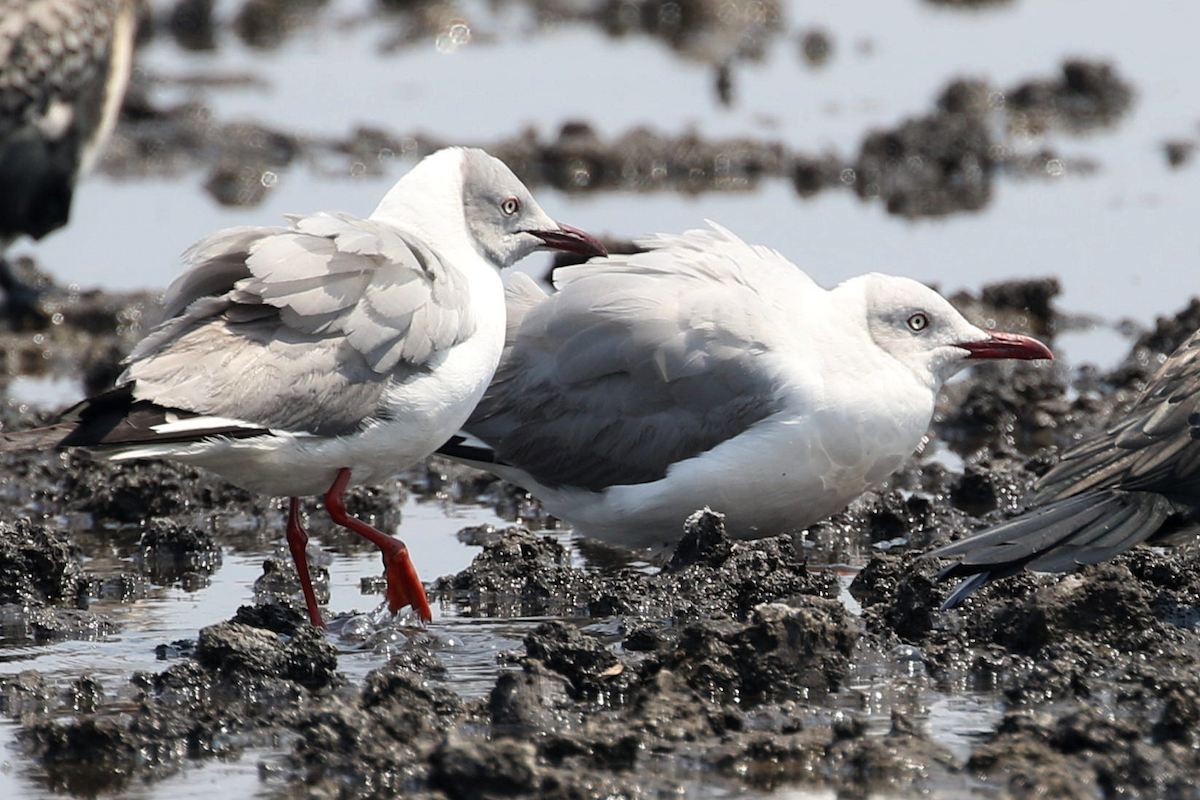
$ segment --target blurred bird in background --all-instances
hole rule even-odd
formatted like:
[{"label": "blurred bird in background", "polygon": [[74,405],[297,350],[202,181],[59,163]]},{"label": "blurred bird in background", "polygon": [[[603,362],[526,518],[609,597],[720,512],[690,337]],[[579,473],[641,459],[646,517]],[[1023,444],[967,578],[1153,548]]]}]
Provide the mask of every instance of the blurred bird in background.
[{"label": "blurred bird in background", "polygon": [[114,127],[131,71],[138,0],[0,0],[0,284],[7,295],[2,312],[9,325],[18,329],[38,322],[37,290],[18,281],[3,253],[23,234],[37,240],[68,223],[75,182],[92,166]]}]

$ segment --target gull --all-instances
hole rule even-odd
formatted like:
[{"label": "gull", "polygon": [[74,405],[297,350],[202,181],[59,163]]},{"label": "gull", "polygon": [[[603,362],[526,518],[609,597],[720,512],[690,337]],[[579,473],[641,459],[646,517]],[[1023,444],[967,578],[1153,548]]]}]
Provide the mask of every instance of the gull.
[{"label": "gull", "polygon": [[1108,560],[1144,542],[1167,543],[1196,535],[1200,518],[1200,334],[1193,333],[1161,366],[1123,418],[1066,450],[1057,464],[1038,480],[1025,514],[931,551],[926,558],[957,557],[958,562],[940,571],[940,579],[967,577],[946,600],[942,608],[953,608],[983,584],[1025,571],[1064,572]]},{"label": "gull", "polygon": [[18,283],[2,253],[22,234],[38,240],[68,222],[75,183],[81,174],[89,170],[114,127],[131,71],[136,19],[135,0],[0,0],[0,282],[9,296],[9,310],[14,319],[36,313],[32,305],[35,291]]},{"label": "gull", "polygon": [[288,227],[242,227],[219,231],[196,243],[184,257],[191,266],[166,290],[163,321],[134,348],[116,388],[69,408],[56,426],[3,436],[0,449],[84,446],[111,460],[162,457],[206,468],[255,493],[290,497],[287,536],[312,624],[324,626],[310,582],[298,497],[322,493],[332,521],[369,539],[382,550],[391,612],[410,604],[424,620],[432,614],[404,544],[347,514],[343,494],[348,485],[377,483],[429,454],[459,428],[482,395],[501,355],[506,324],[501,269],[542,247],[595,256],[606,251],[592,236],[553,221],[503,163],[478,149],[447,148],[425,158],[396,183],[366,220],[338,212],[288,217]]},{"label": "gull", "polygon": [[679,539],[687,515],[705,506],[723,513],[729,534],[748,539],[803,528],[838,510],[899,468],[926,436],[940,386],[972,359],[1051,359],[1047,347],[1022,335],[985,331],[969,323],[941,295],[911,279],[874,274],[852,278],[827,292],[776,251],[749,244],[712,222],[711,229],[656,235],[641,242],[649,252],[610,256],[555,271],[553,295],[518,273],[508,285],[508,330],[504,356],[492,384],[462,431],[440,451],[489,471],[532,492],[551,513],[570,522],[583,535],[630,547],[653,547]]}]

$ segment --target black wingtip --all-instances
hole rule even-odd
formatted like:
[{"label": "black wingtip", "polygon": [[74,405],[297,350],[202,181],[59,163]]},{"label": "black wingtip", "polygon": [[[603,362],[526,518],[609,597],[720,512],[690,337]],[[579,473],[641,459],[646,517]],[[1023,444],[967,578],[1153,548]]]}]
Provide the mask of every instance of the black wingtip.
[{"label": "black wingtip", "polygon": [[437,449],[436,453],[452,459],[485,464],[504,464],[501,460],[497,458],[495,451],[489,447],[477,444],[473,444],[471,440],[462,435],[456,435]]},{"label": "black wingtip", "polygon": [[[980,572],[961,582],[939,607],[944,611],[957,607],[969,596],[991,579],[991,572]],[[938,575],[938,580],[943,580],[946,573],[953,568],[949,568]]]}]

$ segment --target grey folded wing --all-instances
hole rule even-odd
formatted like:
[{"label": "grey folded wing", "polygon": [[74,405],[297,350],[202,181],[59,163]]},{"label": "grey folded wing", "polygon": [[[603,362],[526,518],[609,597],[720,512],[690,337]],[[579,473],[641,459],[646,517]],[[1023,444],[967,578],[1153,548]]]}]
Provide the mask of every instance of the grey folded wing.
[{"label": "grey folded wing", "polygon": [[1173,496],[1196,496],[1200,491],[1200,332],[1193,335],[1173,353],[1151,379],[1143,393],[1120,421],[1064,452],[1060,462],[1040,480],[1033,502],[1040,504],[1055,498],[1076,495],[1099,488],[1154,491]]},{"label": "grey folded wing", "polygon": [[164,406],[275,429],[329,435],[351,432],[380,413],[381,396],[390,381],[403,380],[426,367],[438,354],[465,340],[474,330],[467,279],[425,243],[391,225],[336,213],[291,219],[287,228],[236,228],[217,233],[197,243],[186,256],[193,266],[169,288],[163,300],[169,317],[134,349],[122,380],[133,381],[135,398]]},{"label": "grey folded wing", "polygon": [[499,460],[517,466],[546,486],[569,485],[599,490],[611,485],[649,482],[663,478],[673,463],[701,454],[779,410],[778,380],[761,357],[770,350],[773,330],[788,323],[785,314],[748,282],[670,268],[669,259],[680,255],[657,251],[565,268],[555,275],[562,290],[540,302],[534,290],[509,291],[510,322],[519,319],[492,384],[464,429],[493,447]]}]

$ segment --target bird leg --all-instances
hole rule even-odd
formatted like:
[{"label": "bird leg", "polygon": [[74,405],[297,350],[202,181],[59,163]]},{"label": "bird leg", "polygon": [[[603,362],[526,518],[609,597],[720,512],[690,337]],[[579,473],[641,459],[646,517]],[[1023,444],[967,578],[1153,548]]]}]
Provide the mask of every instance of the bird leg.
[{"label": "bird leg", "polygon": [[342,468],[325,496],[325,504],[331,518],[334,522],[355,532],[373,542],[381,551],[385,569],[389,609],[393,614],[406,605],[411,605],[422,620],[429,621],[432,615],[423,586],[409,557],[407,547],[400,540],[382,533],[346,512],[344,494],[351,476],[350,468]]},{"label": "bird leg", "polygon": [[287,541],[294,561],[311,624],[315,627],[326,628],[320,612],[311,580],[307,556],[308,535],[301,524],[299,498],[293,497],[290,501],[287,528]]}]

